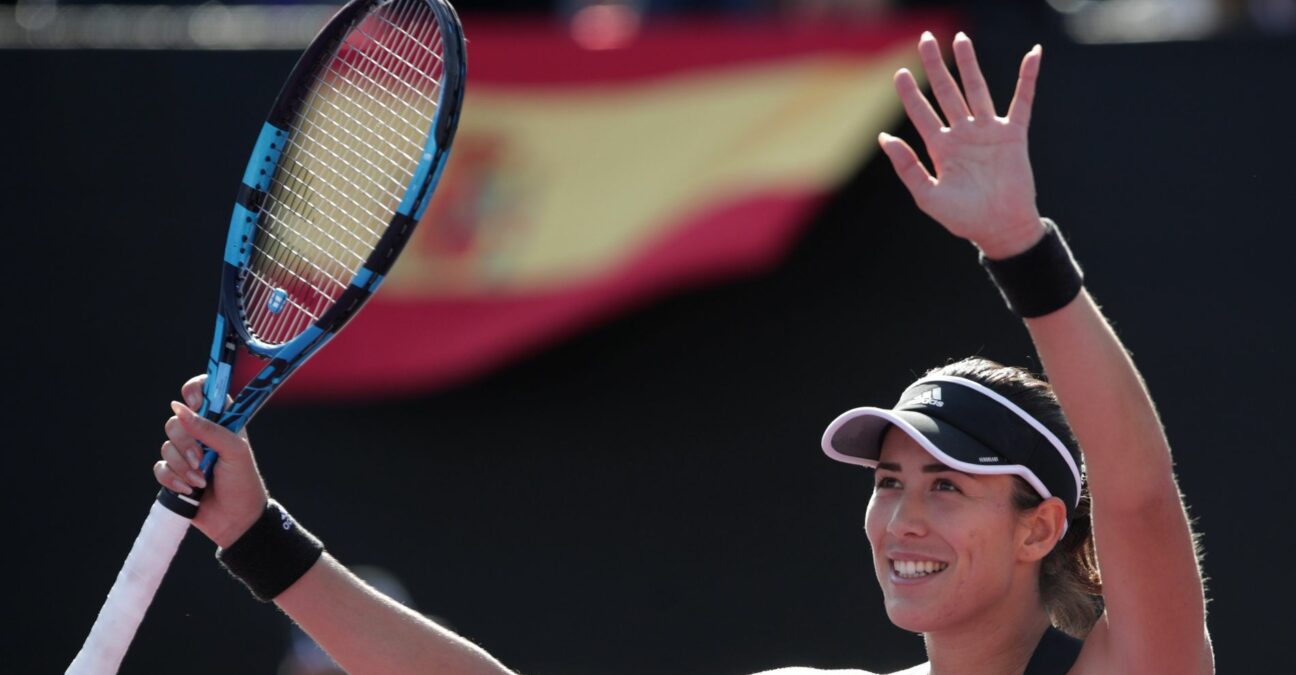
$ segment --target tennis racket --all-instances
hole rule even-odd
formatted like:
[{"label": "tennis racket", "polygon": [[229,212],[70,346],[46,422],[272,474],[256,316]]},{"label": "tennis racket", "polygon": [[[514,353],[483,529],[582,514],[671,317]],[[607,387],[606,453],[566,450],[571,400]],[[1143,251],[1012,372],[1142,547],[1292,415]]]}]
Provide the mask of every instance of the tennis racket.
[{"label": "tennis racket", "polygon": [[[346,324],[378,287],[424,213],[447,158],[460,113],[465,75],[465,48],[460,24],[452,7],[443,0],[353,0],[340,9],[303,53],[282,89],[258,137],[238,191],[225,248],[218,309],[201,414],[233,431],[240,430],[289,376]],[[66,672],[80,674],[115,673],[198,507],[202,490],[185,495],[162,489],[83,646]],[[227,403],[232,371],[241,347],[264,361],[256,375]],[[216,454],[208,448],[199,467],[210,482]]]}]

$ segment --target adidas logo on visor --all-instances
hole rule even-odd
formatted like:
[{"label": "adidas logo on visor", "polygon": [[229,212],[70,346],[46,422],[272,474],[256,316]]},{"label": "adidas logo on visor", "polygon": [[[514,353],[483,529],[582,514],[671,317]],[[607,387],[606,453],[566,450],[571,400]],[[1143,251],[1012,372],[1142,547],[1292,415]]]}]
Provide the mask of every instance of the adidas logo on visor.
[{"label": "adidas logo on visor", "polygon": [[943,407],[944,403],[941,396],[941,387],[936,388],[926,391],[906,402],[903,406],[920,405],[929,405],[937,407]]}]

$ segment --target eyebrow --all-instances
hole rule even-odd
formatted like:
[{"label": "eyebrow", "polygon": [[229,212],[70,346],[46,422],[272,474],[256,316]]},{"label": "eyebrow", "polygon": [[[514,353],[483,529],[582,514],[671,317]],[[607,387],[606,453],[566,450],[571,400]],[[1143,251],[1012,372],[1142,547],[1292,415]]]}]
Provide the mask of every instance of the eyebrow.
[{"label": "eyebrow", "polygon": [[[922,466],[921,473],[938,473],[949,472],[967,475],[966,472],[962,472],[940,463],[930,463]],[[901,472],[902,468],[900,464],[888,462],[879,462],[876,469],[897,472]]]}]

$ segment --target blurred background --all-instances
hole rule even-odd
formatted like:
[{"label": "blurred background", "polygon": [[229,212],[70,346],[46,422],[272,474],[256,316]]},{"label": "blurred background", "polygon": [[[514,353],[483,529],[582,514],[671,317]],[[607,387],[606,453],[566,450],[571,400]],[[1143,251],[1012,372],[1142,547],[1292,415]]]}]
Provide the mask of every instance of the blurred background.
[{"label": "blurred background", "polygon": [[[1007,104],[1020,55],[1039,42],[1046,52],[1031,138],[1041,210],[1062,224],[1097,296],[1142,368],[1175,449],[1178,475],[1207,551],[1211,627],[1220,673],[1267,671],[1296,626],[1296,589],[1282,570],[1296,464],[1289,423],[1293,300],[1291,221],[1296,0],[1057,0],[949,3],[871,0],[459,1],[469,41],[469,91],[461,133],[431,214],[379,298],[250,425],[270,489],[348,565],[526,673],[735,674],[788,665],[889,671],[921,660],[921,640],[887,623],[861,528],[869,475],[823,458],[817,439],[836,413],[861,404],[888,404],[922,370],[971,354],[1036,367],[1027,336],[983,277],[971,248],[919,214],[872,140],[883,129],[914,140],[889,86],[891,72],[912,65],[920,31],[969,32],[1000,105]],[[334,6],[305,4],[22,2],[0,5],[0,72],[5,73],[3,210],[18,268],[5,299],[5,579],[0,673],[61,673],[80,645],[157,490],[150,471],[179,384],[206,366],[221,242],[251,141],[290,66]],[[209,541],[189,535],[122,668],[123,673],[325,673],[329,666],[276,610],[259,604],[216,565]]]}]

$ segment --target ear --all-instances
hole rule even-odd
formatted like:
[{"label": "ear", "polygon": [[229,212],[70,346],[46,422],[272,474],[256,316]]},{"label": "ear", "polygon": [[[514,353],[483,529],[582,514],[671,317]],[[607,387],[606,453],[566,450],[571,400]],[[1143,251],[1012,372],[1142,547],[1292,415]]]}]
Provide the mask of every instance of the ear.
[{"label": "ear", "polygon": [[1050,553],[1065,533],[1066,507],[1058,497],[1050,497],[1036,507],[1022,514],[1020,530],[1022,534],[1018,554],[1020,559],[1026,563],[1041,560]]}]

